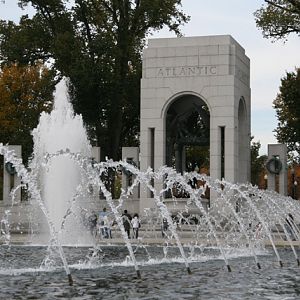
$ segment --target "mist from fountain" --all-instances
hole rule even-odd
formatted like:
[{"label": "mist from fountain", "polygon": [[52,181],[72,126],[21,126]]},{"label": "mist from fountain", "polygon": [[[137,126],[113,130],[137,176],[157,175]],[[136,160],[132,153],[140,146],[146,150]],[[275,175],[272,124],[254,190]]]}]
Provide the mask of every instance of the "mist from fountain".
[{"label": "mist from fountain", "polygon": [[[84,202],[89,200],[77,189],[80,184],[84,183],[84,179],[77,165],[67,157],[54,156],[45,166],[42,162],[45,156],[56,152],[62,149],[81,154],[86,157],[91,157],[91,149],[81,115],[75,115],[68,96],[67,80],[63,79],[57,84],[54,96],[54,107],[51,113],[42,112],[37,128],[32,131],[34,146],[33,159],[29,166],[37,179],[41,192],[41,196],[48,210],[49,216],[52,221],[62,243],[67,244],[75,245],[91,243],[91,236],[87,235],[83,223],[80,219],[81,213],[80,207],[84,206]],[[63,221],[65,215],[71,207],[72,200],[75,196],[77,202],[72,208],[72,212],[64,224]],[[42,231],[48,231],[44,225]]]}]

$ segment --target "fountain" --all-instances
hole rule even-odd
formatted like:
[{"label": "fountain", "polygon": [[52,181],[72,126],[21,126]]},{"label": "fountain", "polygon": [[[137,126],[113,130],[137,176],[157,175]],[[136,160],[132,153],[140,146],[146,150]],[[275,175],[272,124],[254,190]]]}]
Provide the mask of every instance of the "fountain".
[{"label": "fountain", "polygon": [[[181,286],[187,295],[197,295],[202,299],[210,299],[216,286],[212,283],[206,284],[207,295],[199,293],[199,285],[209,278],[221,279],[234,287],[236,283],[236,274],[224,278],[217,270],[222,268],[221,262],[232,275],[236,269],[251,283],[252,291],[247,294],[237,293],[236,299],[250,299],[265,292],[267,284],[261,272],[265,272],[269,278],[274,271],[283,275],[291,281],[291,277],[295,272],[292,266],[292,258],[299,267],[298,249],[300,236],[298,225],[300,221],[299,203],[290,198],[246,184],[233,184],[224,180],[217,180],[195,172],[180,174],[171,168],[163,166],[154,172],[150,167],[145,173],[126,161],[108,161],[97,163],[91,161],[91,150],[80,116],[75,116],[67,99],[66,86],[64,81],[57,87],[54,109],[51,114],[42,114],[38,126],[33,133],[35,143],[33,159],[28,170],[9,148],[0,143],[0,154],[4,156],[6,162],[12,163],[31,197],[30,201],[43,213],[44,225],[38,224],[40,240],[30,238],[23,245],[16,245],[10,231],[10,212],[8,208],[1,222],[0,277],[4,283],[12,280],[20,283],[22,287],[31,286],[26,295],[31,296],[37,293],[43,299],[47,293],[55,291],[58,297],[81,297],[88,294],[87,299],[98,293],[108,298],[119,294],[118,285],[130,286],[133,291],[123,294],[131,299],[140,299],[148,293],[150,299],[155,298],[150,289],[159,289],[163,298],[169,298],[179,294],[176,286]],[[105,198],[97,201],[104,201],[116,226],[111,226],[113,239],[94,238],[81,220],[82,211],[86,211],[90,188],[98,193],[103,194]],[[137,185],[152,192],[155,207],[145,209],[141,219],[140,238],[129,239],[123,227],[122,213],[133,190]],[[127,190],[122,190],[118,199],[114,199],[103,180],[111,170],[118,174],[125,171],[133,177],[132,183]],[[73,284],[72,270],[76,271],[76,289],[66,292],[61,287],[63,270],[67,273],[69,284]],[[208,190],[216,195],[213,208],[206,210],[201,201]],[[0,295],[12,295],[17,289],[21,298],[22,292],[16,288],[6,289],[1,284]],[[179,194],[188,196],[183,209],[175,197]],[[130,276],[129,282],[124,268],[133,266],[137,276]],[[263,286],[263,292],[254,289],[257,277]],[[152,182],[164,182],[160,191],[153,186]],[[189,276],[178,275],[183,264]],[[166,231],[162,232],[162,219],[168,223]],[[277,283],[287,282],[281,276],[276,275]],[[292,250],[281,249],[278,245],[287,246]],[[279,268],[273,265],[274,256]],[[146,278],[149,288],[142,283]],[[186,291],[187,284],[193,291]],[[141,275],[140,267],[146,271]],[[251,268],[253,262],[257,270]],[[40,290],[40,285],[47,287]],[[55,290],[50,282],[54,282]],[[162,292],[159,285],[164,287]]]},{"label": "fountain", "polygon": [[[60,238],[63,244],[84,244],[90,242],[90,237],[85,235],[83,223],[76,219],[80,218],[79,204],[84,201],[82,193],[77,188],[80,183],[84,184],[84,180],[77,165],[71,160],[65,157],[57,156],[49,161],[45,166],[42,162],[44,157],[48,154],[54,153],[62,149],[68,149],[75,153],[80,153],[87,157],[91,157],[91,149],[83,123],[81,116],[74,114],[72,107],[68,99],[67,84],[66,79],[63,79],[57,86],[54,98],[54,108],[50,114],[46,113],[41,114],[38,126],[33,132],[34,149],[33,158],[29,168],[35,173],[34,175],[38,180],[38,186],[41,187],[41,196],[45,204],[56,231],[60,233]],[[64,228],[63,232],[61,228],[64,217],[70,207],[74,210],[69,219],[68,217],[63,224]],[[72,208],[71,204],[76,197],[76,206]]]}]

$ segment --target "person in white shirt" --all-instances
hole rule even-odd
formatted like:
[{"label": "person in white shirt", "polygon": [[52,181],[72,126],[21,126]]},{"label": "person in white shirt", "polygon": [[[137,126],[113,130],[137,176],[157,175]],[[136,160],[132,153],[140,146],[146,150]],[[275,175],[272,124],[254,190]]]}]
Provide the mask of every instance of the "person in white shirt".
[{"label": "person in white shirt", "polygon": [[99,215],[98,223],[100,235],[101,238],[106,238],[104,239],[112,238],[111,234],[110,223],[109,217],[107,212],[105,207],[104,209],[103,207],[103,211],[100,212]]},{"label": "person in white shirt", "polygon": [[136,214],[138,213],[134,214],[133,219],[132,217],[131,223],[133,230],[133,238],[137,239],[138,237],[138,233],[140,226],[140,222],[138,214]]}]

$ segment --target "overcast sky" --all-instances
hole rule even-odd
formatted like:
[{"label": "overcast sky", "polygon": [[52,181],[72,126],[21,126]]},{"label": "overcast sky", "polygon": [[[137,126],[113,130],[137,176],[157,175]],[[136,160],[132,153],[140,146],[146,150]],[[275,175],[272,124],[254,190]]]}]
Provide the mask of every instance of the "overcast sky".
[{"label": "overcast sky", "polygon": [[[246,54],[250,59],[251,63],[251,101],[252,105],[251,130],[255,141],[260,141],[262,145],[261,154],[267,154],[267,143],[276,143],[273,131],[277,126],[277,121],[272,104],[279,90],[280,83],[280,79],[285,75],[286,71],[294,71],[295,67],[300,67],[299,59],[300,39],[295,36],[291,35],[286,43],[280,41],[273,43],[269,40],[263,38],[260,30],[256,28],[253,12],[263,4],[264,0],[216,0],[212,1],[202,0],[182,0],[182,8],[187,14],[191,16],[191,21],[182,28],[182,31],[185,36],[196,36],[222,34],[230,34],[244,47]],[[17,6],[17,0],[5,0],[4,4],[0,2],[0,18],[18,21],[21,14],[30,13],[29,8],[23,12]],[[174,35],[166,30],[156,33],[153,37],[173,37]]]}]

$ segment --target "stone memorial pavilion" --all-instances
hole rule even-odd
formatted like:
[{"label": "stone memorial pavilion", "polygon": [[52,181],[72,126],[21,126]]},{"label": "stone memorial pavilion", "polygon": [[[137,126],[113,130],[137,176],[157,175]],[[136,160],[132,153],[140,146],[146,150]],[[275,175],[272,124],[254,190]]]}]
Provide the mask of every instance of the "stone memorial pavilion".
[{"label": "stone memorial pavilion", "polygon": [[[187,161],[187,149],[192,146],[209,147],[209,172],[212,177],[240,183],[250,181],[250,115],[251,111],[250,94],[250,61],[241,45],[229,35],[213,36],[151,39],[143,54],[143,73],[141,83],[140,169],[145,171],[149,166],[157,170],[161,165],[175,166],[178,172],[188,171],[187,166],[192,164]],[[141,191],[141,206],[151,207],[151,196],[149,191]]]}]

